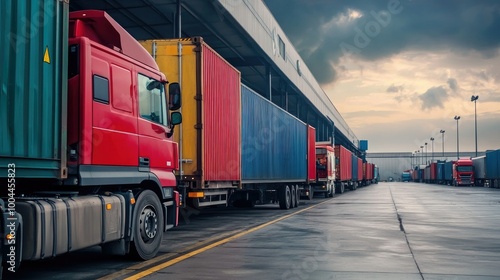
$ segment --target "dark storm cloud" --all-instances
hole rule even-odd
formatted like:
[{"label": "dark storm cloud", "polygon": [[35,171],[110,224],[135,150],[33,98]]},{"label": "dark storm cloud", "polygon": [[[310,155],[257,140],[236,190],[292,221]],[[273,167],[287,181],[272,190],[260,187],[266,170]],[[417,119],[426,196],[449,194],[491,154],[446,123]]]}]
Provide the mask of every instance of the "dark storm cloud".
[{"label": "dark storm cloud", "polygon": [[[352,55],[367,60],[375,60],[390,56],[406,50],[427,50],[431,51],[440,49],[461,50],[476,50],[488,58],[498,55],[497,49],[500,44],[500,38],[497,34],[500,29],[500,1],[481,0],[477,1],[457,0],[421,0],[417,1],[407,0],[385,0],[381,1],[363,0],[265,0],[266,4],[278,21],[320,83],[328,83],[335,79],[335,72],[330,63],[336,64],[343,55]],[[346,18],[350,11],[359,11],[363,17],[353,17],[348,22],[334,19]]]},{"label": "dark storm cloud", "polygon": [[431,109],[435,107],[444,108],[444,104],[443,103],[447,100],[449,96],[445,88],[441,86],[437,87],[433,87],[429,89],[423,94],[419,96],[419,98],[422,103],[422,108],[423,110],[427,109]]}]

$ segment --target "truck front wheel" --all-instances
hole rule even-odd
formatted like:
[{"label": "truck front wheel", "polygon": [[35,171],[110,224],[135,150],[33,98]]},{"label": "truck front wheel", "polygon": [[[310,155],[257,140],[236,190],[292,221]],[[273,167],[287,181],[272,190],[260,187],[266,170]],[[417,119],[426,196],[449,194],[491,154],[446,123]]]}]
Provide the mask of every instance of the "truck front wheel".
[{"label": "truck front wheel", "polygon": [[133,220],[133,237],[134,235],[132,250],[133,254],[143,260],[154,258],[159,250],[163,235],[164,221],[162,207],[158,197],[152,190],[144,190],[139,195],[134,209]]}]

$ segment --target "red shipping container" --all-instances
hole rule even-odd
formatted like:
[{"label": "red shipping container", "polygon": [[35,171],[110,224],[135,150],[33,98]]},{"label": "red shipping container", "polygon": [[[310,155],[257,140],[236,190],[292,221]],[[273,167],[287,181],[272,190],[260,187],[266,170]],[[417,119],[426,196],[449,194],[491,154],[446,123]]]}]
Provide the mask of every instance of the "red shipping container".
[{"label": "red shipping container", "polygon": [[348,181],[352,179],[352,159],[351,152],[347,149],[344,147],[340,145],[335,145],[334,149],[335,157],[335,164],[336,180],[339,181]]},{"label": "red shipping container", "polygon": [[371,163],[366,162],[364,163],[363,164],[363,179],[366,180],[371,180],[373,179],[374,165]]},{"label": "red shipping container", "polygon": [[308,126],[308,141],[307,145],[308,145],[307,149],[308,167],[308,181],[313,183],[316,179],[316,143],[315,132],[315,128],[311,126]]},{"label": "red shipping container", "polygon": [[203,169],[205,181],[231,180],[236,181],[240,180],[240,120],[241,116],[240,95],[240,73],[219,56],[217,53],[205,44],[202,44],[203,48],[202,55],[202,77],[203,103],[203,121],[204,125],[203,130]]},{"label": "red shipping container", "polygon": [[437,163],[431,163],[430,168],[430,180],[432,180],[433,181],[437,179]]}]

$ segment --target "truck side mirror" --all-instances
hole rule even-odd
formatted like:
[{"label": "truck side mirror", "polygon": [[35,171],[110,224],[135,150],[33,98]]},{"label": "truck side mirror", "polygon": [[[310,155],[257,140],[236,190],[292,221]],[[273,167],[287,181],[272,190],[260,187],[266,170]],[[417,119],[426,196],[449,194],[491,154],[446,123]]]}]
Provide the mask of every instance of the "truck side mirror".
[{"label": "truck side mirror", "polygon": [[172,111],[171,116],[170,121],[171,119],[171,125],[172,127],[181,123],[182,123],[182,114],[179,112],[173,112]]},{"label": "truck side mirror", "polygon": [[175,125],[182,123],[182,114],[179,112],[173,112],[171,113],[170,122],[170,130],[166,132],[166,137],[169,138],[173,135]]},{"label": "truck side mirror", "polygon": [[180,87],[179,83],[170,83],[169,86],[169,109],[172,110],[178,110],[181,106],[181,94]]}]

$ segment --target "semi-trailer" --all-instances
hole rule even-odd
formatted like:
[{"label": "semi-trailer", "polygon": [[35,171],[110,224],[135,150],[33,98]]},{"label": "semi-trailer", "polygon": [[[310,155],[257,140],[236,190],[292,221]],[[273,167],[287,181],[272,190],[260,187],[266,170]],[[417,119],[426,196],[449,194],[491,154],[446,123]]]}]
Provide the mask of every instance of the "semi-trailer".
[{"label": "semi-trailer", "polygon": [[445,163],[447,161],[442,161],[438,160],[437,162],[436,169],[436,183],[441,184],[445,184]]},{"label": "semi-trailer", "polygon": [[283,210],[297,206],[302,189],[310,190],[309,185],[316,180],[315,129],[306,124],[266,99],[246,85],[241,84],[240,73],[205,43],[202,37],[191,38],[141,41],[141,43],[151,54],[166,75],[180,81],[182,89],[183,123],[174,134],[180,147],[181,162],[177,176],[183,200],[196,207],[219,205],[252,206],[258,204],[278,203]]},{"label": "semi-trailer", "polygon": [[[228,205],[230,196],[241,184],[241,114],[242,113],[240,72],[220,56],[200,37],[182,39],[156,40],[140,41],[141,45],[148,50],[163,72],[171,79],[178,80],[182,87],[182,101],[183,123],[176,128],[174,139],[179,145],[179,153],[180,157],[179,170],[176,174],[179,184],[179,190],[184,201],[195,208],[200,207],[219,205]],[[258,139],[260,135],[254,135],[255,145],[265,145]]]},{"label": "semi-trailer", "polygon": [[487,176],[485,178],[488,182],[488,186],[496,188],[500,188],[500,149],[496,150],[485,151],[487,152],[485,154],[486,158],[486,172]]},{"label": "semi-trailer", "polygon": [[485,155],[480,157],[472,158],[473,168],[474,166],[474,172],[475,182],[477,186],[495,187],[498,188],[498,184],[500,179],[500,150],[490,150],[486,151]]},{"label": "semi-trailer", "polygon": [[362,160],[353,153],[352,154],[352,170],[351,168],[352,175],[352,179],[349,186],[350,190],[356,190],[357,188],[361,186],[362,176]]},{"label": "semi-trailer", "polygon": [[[0,147],[1,231],[4,241],[0,243],[3,263],[8,271],[16,271],[22,261],[42,259],[100,244],[104,252],[120,254],[133,254],[142,259],[150,259],[158,253],[164,231],[176,225],[178,220],[179,195],[174,189],[177,185],[174,171],[178,169],[178,147],[172,137],[174,126],[181,122],[181,113],[172,111],[179,108],[180,90],[177,83],[169,83],[147,51],[113,19],[103,11],[81,11],[69,13],[68,1],[1,1],[0,16],[2,23],[0,41],[4,47],[1,53],[1,69],[2,93],[0,97]],[[39,19],[41,15],[50,15],[43,18],[43,24],[27,24],[23,19]]]},{"label": "semi-trailer", "polygon": [[366,186],[371,185],[369,184],[373,183],[374,177],[374,169],[375,165],[372,163],[367,162],[363,162],[363,185]]},{"label": "semi-trailer", "polygon": [[278,202],[281,209],[287,209],[291,207],[297,207],[300,199],[301,188],[306,187],[316,180],[316,166],[315,129],[274,104],[243,84],[241,88],[242,104],[242,149],[241,154],[242,186],[234,192],[233,201],[241,201],[252,204],[257,203],[264,204]]},{"label": "semi-trailer", "polygon": [[350,183],[352,179],[352,157],[351,153],[348,149],[341,145],[334,145],[335,165],[335,193],[342,194],[345,190],[345,189]]}]

